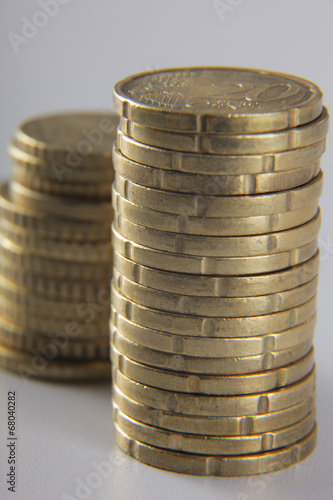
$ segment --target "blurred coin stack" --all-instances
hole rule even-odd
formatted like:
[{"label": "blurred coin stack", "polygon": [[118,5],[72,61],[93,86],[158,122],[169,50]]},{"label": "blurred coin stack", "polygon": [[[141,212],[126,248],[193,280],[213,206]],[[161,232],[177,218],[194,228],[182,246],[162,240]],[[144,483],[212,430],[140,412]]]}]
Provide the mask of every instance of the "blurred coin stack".
[{"label": "blurred coin stack", "polygon": [[114,176],[112,164],[112,143],[116,136],[118,117],[112,114],[77,113],[45,116],[23,123],[18,129],[9,147],[13,170],[12,182],[3,184],[0,189],[0,366],[19,372],[25,379],[33,376],[56,379],[97,379],[110,377],[109,343],[110,295],[109,290],[112,268],[111,223],[113,214],[111,202],[111,186]]},{"label": "blurred coin stack", "polygon": [[295,77],[268,72],[222,68],[195,68],[157,71],[133,76],[118,83],[114,90],[116,111],[121,115],[117,142],[113,157],[115,176],[112,195],[115,214],[113,231],[114,269],[112,296],[112,318],[113,402],[117,443],[129,454],[147,464],[172,471],[201,475],[234,476],[255,474],[282,469],[305,458],[313,451],[316,441],[314,359],[312,344],[316,318],[316,295],[318,279],[318,254],[317,241],[320,223],[318,202],[322,189],[320,162],[328,129],[328,114],[322,103],[322,92],[312,83]]}]

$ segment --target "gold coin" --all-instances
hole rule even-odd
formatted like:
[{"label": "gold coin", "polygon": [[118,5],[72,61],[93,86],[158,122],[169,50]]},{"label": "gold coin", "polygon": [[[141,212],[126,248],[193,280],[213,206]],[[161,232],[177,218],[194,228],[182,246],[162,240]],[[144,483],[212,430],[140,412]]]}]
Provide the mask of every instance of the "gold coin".
[{"label": "gold coin", "polygon": [[176,334],[181,336],[185,335],[204,338],[209,337],[217,338],[222,337],[246,337],[262,335],[270,333],[277,333],[291,328],[305,322],[315,314],[316,310],[316,296],[304,304],[294,308],[272,314],[257,316],[247,316],[233,318],[221,317],[213,317],[185,315],[175,313],[158,311],[138,304],[124,297],[112,286],[111,302],[116,312],[135,324],[155,330],[160,331],[166,330],[167,333]]},{"label": "gold coin", "polygon": [[285,447],[294,443],[305,437],[313,430],[315,423],[315,412],[313,411],[301,421],[294,424],[286,428],[261,434],[256,434],[249,436],[204,436],[193,434],[176,432],[162,429],[138,422],[122,413],[116,405],[114,405],[114,420],[118,427],[131,438],[140,442],[146,444],[169,450],[178,451],[202,455],[222,455],[229,456],[253,454],[265,452]]},{"label": "gold coin", "polygon": [[113,286],[126,298],[136,303],[156,310],[195,316],[220,317],[261,316],[267,314],[271,314],[293,308],[301,305],[310,300],[316,294],[318,286],[318,277],[314,278],[310,281],[293,289],[278,293],[251,297],[205,297],[167,292],[147,287],[131,281],[124,277],[114,268],[113,277]]},{"label": "gold coin", "polygon": [[15,134],[13,144],[18,148],[27,153],[48,163],[59,162],[64,167],[75,169],[87,167],[108,168],[111,164],[111,157],[112,145],[116,137],[116,130],[119,120],[117,116],[112,113],[63,113],[65,114],[48,115],[38,117],[21,124]]},{"label": "gold coin", "polygon": [[[12,175],[13,181],[22,186],[34,191],[51,195],[62,196],[87,198],[90,202],[90,199],[109,200],[111,196],[111,181],[107,181],[103,183],[68,183],[57,180],[52,180],[46,179],[28,171],[23,167],[17,165],[13,165],[12,170]],[[310,169],[307,169],[307,173],[304,170],[304,174],[309,173]]]},{"label": "gold coin", "polygon": [[238,196],[214,196],[214,185],[212,185],[212,194],[200,195],[181,193],[176,193],[149,188],[131,182],[115,173],[114,189],[125,199],[137,205],[163,212],[185,216],[212,217],[244,217],[268,215],[292,211],[317,204],[321,195],[323,186],[323,175],[321,171],[313,180],[303,186],[296,188],[276,193]]},{"label": "gold coin", "polygon": [[41,276],[19,268],[12,267],[4,258],[0,263],[0,275],[18,286],[26,288],[36,295],[40,295],[49,298],[60,300],[77,301],[81,301],[88,297],[97,297],[104,290],[108,289],[110,284],[110,280],[97,281],[61,279]]},{"label": "gold coin", "polygon": [[125,257],[137,263],[156,269],[178,273],[184,273],[185,269],[187,274],[226,276],[237,276],[263,274],[283,270],[295,266],[312,258],[318,250],[318,246],[317,239],[302,247],[298,247],[292,250],[283,252],[249,257],[214,257],[174,254],[150,248],[146,246],[137,244],[121,235],[113,225],[113,249]]},{"label": "gold coin", "polygon": [[[300,344],[312,342],[314,334],[316,322],[316,313],[305,322],[286,330],[280,332],[248,337],[233,337],[219,338],[207,337],[203,338],[187,335],[176,335],[169,333],[149,329],[133,323],[117,313],[112,305],[111,331],[116,330],[126,339],[137,344],[165,353],[170,353],[174,358],[175,362],[182,363],[182,356],[200,357],[204,356],[213,358],[218,357],[230,357],[247,356],[268,355],[273,351],[282,351],[293,348]],[[160,358],[164,359],[162,353]]]},{"label": "gold coin", "polygon": [[317,162],[325,151],[326,139],[306,147],[273,154],[243,155],[216,155],[181,152],[158,148],[143,144],[124,134],[118,130],[117,142],[117,146],[123,155],[133,161],[151,167],[155,167],[161,169],[195,174],[216,175],[244,175],[269,173],[287,171],[300,168],[307,164]]},{"label": "gold coin", "polygon": [[150,406],[143,405],[134,401],[123,394],[114,383],[113,388],[113,401],[123,413],[137,421],[156,427],[173,431],[206,436],[239,436],[250,435],[273,431],[287,427],[300,421],[308,415],[314,407],[315,401],[315,393],[299,403],[288,408],[274,412],[251,416],[221,417],[210,417],[191,415],[184,415],[170,411],[156,409]]},{"label": "gold coin", "polygon": [[46,277],[71,279],[96,281],[101,280],[102,284],[107,278],[111,279],[112,269],[112,262],[92,263],[94,262],[81,262],[43,257],[18,246],[6,239],[0,236],[0,249],[1,265],[13,268],[13,269],[40,275]]},{"label": "gold coin", "polygon": [[107,337],[87,339],[73,338],[63,332],[59,335],[45,332],[43,333],[28,329],[10,322],[0,317],[0,344],[4,347],[16,350],[16,349],[28,352],[34,352],[36,351],[42,355],[50,356],[54,359],[66,358],[73,359],[92,359],[109,359],[109,341]]},{"label": "gold coin", "polygon": [[112,247],[111,243],[103,242],[82,242],[58,241],[40,237],[35,233],[25,230],[6,220],[2,219],[0,222],[0,232],[2,237],[7,239],[16,245],[36,255],[62,260],[71,260],[84,263],[101,262],[112,262]]},{"label": "gold coin", "polygon": [[317,440],[317,430],[316,426],[312,432],[301,440],[286,447],[276,450],[264,453],[236,456],[218,456],[196,455],[188,453],[171,451],[146,445],[129,437],[115,423],[115,433],[116,441],[123,450],[131,456],[144,463],[162,469],[175,472],[180,473],[204,476],[222,476],[226,477],[236,476],[255,475],[277,471],[288,467],[305,459],[314,451]]},{"label": "gold coin", "polygon": [[80,305],[86,303],[88,308],[93,306],[94,317],[101,319],[107,319],[110,315],[109,309],[110,305],[110,294],[108,288],[101,291],[100,297],[102,298],[102,302],[98,304],[98,300],[96,296],[89,296],[79,302],[64,300],[57,300],[40,295],[35,295],[28,289],[17,285],[0,276],[0,296],[2,301],[10,307],[26,310],[37,313],[42,311],[44,315],[69,317],[77,315],[80,310]]},{"label": "gold coin", "polygon": [[72,221],[78,220],[85,221],[112,221],[113,217],[113,211],[111,203],[106,202],[86,201],[71,199],[68,197],[51,195],[34,191],[23,186],[13,181],[10,186],[11,190],[12,202],[19,205],[23,208],[41,212],[47,215],[66,218]]},{"label": "gold coin", "polygon": [[63,183],[64,182],[73,184],[78,183],[82,184],[108,182],[112,182],[114,177],[114,173],[110,163],[109,164],[99,168],[98,165],[94,164],[84,168],[77,167],[73,168],[63,166],[53,162],[52,164],[43,162],[42,160],[18,148],[14,144],[10,144],[8,152],[14,168],[18,167],[17,171],[23,173],[23,171],[30,176],[39,177]]},{"label": "gold coin", "polygon": [[175,412],[182,415],[213,417],[250,417],[284,410],[302,402],[312,395],[315,388],[315,370],[301,380],[291,385],[271,391],[257,394],[220,396],[213,396],[202,394],[191,394],[159,389],[136,382],[128,378],[119,371],[114,369],[113,374],[114,385],[118,387],[126,396],[136,402],[159,410]]},{"label": "gold coin", "polygon": [[118,114],[144,125],[157,128],[182,132],[227,134],[244,133],[272,132],[298,126],[315,120],[322,111],[322,93],[318,87],[309,81],[290,75],[260,70],[220,67],[193,67],[166,69],[133,75],[117,83],[114,89],[114,107]]},{"label": "gold coin", "polygon": [[165,390],[178,392],[199,394],[216,395],[241,395],[259,393],[276,389],[290,385],[302,379],[312,371],[314,364],[314,350],[312,349],[301,359],[293,363],[283,367],[267,371],[254,373],[243,375],[218,375],[189,374],[178,372],[173,372],[150,367],[131,360],[118,352],[114,346],[112,346],[112,361],[114,368],[130,379],[145,385]]},{"label": "gold coin", "polygon": [[238,236],[262,234],[286,230],[296,227],[305,223],[312,219],[316,214],[318,206],[317,203],[301,209],[277,214],[249,217],[229,217],[213,218],[181,215],[171,214],[154,210],[140,206],[128,201],[113,189],[112,195],[113,205],[116,214],[136,224],[168,232],[197,235],[218,236]]},{"label": "gold coin", "polygon": [[327,109],[324,107],[321,115],[310,123],[296,127],[278,131],[266,133],[257,133],[255,134],[246,132],[241,134],[205,134],[182,133],[157,129],[145,126],[130,120],[124,117],[120,117],[119,128],[123,133],[142,143],[162,148],[188,152],[193,152],[215,154],[262,154],[280,152],[305,147],[323,140],[327,135],[329,127],[329,115]]},{"label": "gold coin", "polygon": [[110,241],[111,234],[110,221],[89,222],[85,222],[77,220],[72,221],[65,218],[51,216],[40,212],[29,210],[17,204],[13,203],[9,183],[0,185],[0,214],[1,218],[27,231],[32,232],[42,237],[56,240],[76,242],[81,241],[87,242],[94,241]]},{"label": "gold coin", "polygon": [[126,238],[140,245],[146,245],[151,248],[171,253],[200,256],[205,257],[250,257],[265,254],[272,254],[291,250],[308,244],[318,237],[321,221],[319,208],[316,216],[308,222],[301,226],[284,231],[259,235],[228,237],[190,235],[160,231],[135,224],[117,214],[114,221],[115,228]]},{"label": "gold coin", "polygon": [[126,339],[115,329],[112,335],[112,343],[116,350],[122,355],[136,362],[155,368],[171,371],[204,375],[243,375],[281,368],[297,361],[307,354],[310,350],[312,345],[312,341],[300,344],[295,347],[285,350],[252,356],[248,355],[241,357],[210,357],[197,356],[195,357],[184,355],[175,355],[146,347],[132,342]]},{"label": "gold coin", "polygon": [[[205,195],[209,193],[219,196],[224,195],[249,195],[281,191],[303,185],[312,180],[320,172],[320,161],[310,164],[304,165],[300,168],[280,172],[242,175],[218,175],[190,174],[181,172],[165,170],[153,167],[146,166],[135,162],[127,158],[118,150],[114,148],[113,157],[115,171],[122,177],[134,183],[142,185],[151,188],[175,192],[190,193],[198,195]],[[36,181],[32,178],[32,183]],[[19,181],[17,177],[15,181]]]},{"label": "gold coin", "polygon": [[252,276],[201,276],[182,273],[177,273],[167,272],[142,265],[125,258],[118,252],[114,251],[113,261],[115,269],[127,279],[147,287],[157,290],[185,295],[216,297],[251,297],[276,293],[295,288],[310,281],[317,275],[319,268],[319,250],[310,260],[282,271],[268,274],[263,274]]},{"label": "gold coin", "polygon": [[5,369],[19,373],[25,379],[36,377],[38,378],[54,380],[75,380],[84,381],[106,379],[110,379],[110,362],[106,360],[67,360],[57,361],[49,359],[35,353],[23,353],[25,352],[10,349],[0,346],[0,366]]}]

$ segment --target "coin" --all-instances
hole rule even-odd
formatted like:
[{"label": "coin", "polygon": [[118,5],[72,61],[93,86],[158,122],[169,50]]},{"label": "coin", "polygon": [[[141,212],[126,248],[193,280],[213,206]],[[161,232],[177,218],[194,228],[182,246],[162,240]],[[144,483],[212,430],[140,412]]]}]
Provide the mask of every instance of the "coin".
[{"label": "coin", "polygon": [[[72,197],[84,197],[89,200],[92,199],[109,200],[111,195],[111,181],[97,184],[98,183],[73,183],[59,182],[59,180],[50,180],[38,176],[15,164],[12,168],[12,175],[13,181],[31,190],[47,194]],[[309,175],[311,169],[307,169],[304,175]]]},{"label": "coin", "polygon": [[166,131],[145,126],[130,120],[124,117],[120,117],[119,128],[123,133],[142,143],[162,148],[188,152],[193,152],[215,154],[262,154],[280,152],[305,147],[323,140],[327,136],[329,125],[329,117],[327,109],[324,107],[321,115],[310,123],[296,127],[278,131],[266,133],[256,133],[230,134],[221,135],[219,134],[207,134],[179,133],[171,131]]},{"label": "coin", "polygon": [[263,453],[229,457],[223,456],[194,455],[162,449],[146,445],[129,437],[115,424],[115,432],[116,442],[126,453],[142,462],[152,466],[171,471],[195,475],[210,476],[237,476],[254,475],[277,471],[283,469],[301,461],[308,457],[314,451],[317,441],[317,429],[315,426],[313,431],[301,440],[284,448],[273,451]]},{"label": "coin", "polygon": [[12,202],[30,210],[40,211],[46,215],[50,215],[58,217],[64,217],[71,220],[92,221],[100,221],[104,222],[107,220],[111,221],[113,217],[112,203],[91,201],[85,201],[58,196],[40,193],[14,182],[12,182],[11,186]]},{"label": "coin", "polygon": [[11,371],[17,372],[26,380],[32,377],[55,380],[70,380],[70,379],[82,381],[106,379],[110,379],[110,363],[106,360],[96,360],[92,361],[82,360],[58,361],[47,359],[35,353],[23,353],[25,352],[10,349],[0,346],[0,366]]},{"label": "coin", "polygon": [[131,438],[146,444],[165,449],[189,453],[211,455],[244,455],[252,453],[259,453],[269,451],[290,445],[298,441],[307,435],[313,430],[315,422],[315,414],[313,411],[301,421],[288,427],[267,433],[248,436],[202,436],[195,434],[182,433],[169,431],[138,422],[122,413],[115,404],[114,407],[114,420],[121,430],[127,434]]},{"label": "coin", "polygon": [[207,257],[248,257],[265,254],[272,254],[292,250],[300,246],[306,245],[318,237],[321,221],[319,208],[316,216],[308,222],[299,227],[279,232],[261,235],[228,237],[189,235],[169,232],[168,233],[132,223],[117,213],[114,222],[116,228],[122,235],[140,245],[146,245],[151,248],[171,253],[193,255]]},{"label": "coin", "polygon": [[312,342],[316,323],[316,313],[305,322],[286,330],[276,333],[269,333],[262,335],[246,337],[229,337],[221,338],[207,337],[203,338],[187,335],[176,335],[146,328],[129,321],[115,311],[112,305],[111,328],[111,332],[115,329],[125,338],[132,342],[139,344],[148,348],[167,353],[173,354],[176,362],[177,359],[181,362],[183,355],[189,356],[224,357],[267,355],[275,351],[282,351],[293,348],[300,344]]},{"label": "coin", "polygon": [[133,381],[117,370],[113,370],[113,382],[127,397],[138,403],[160,410],[176,412],[182,415],[194,415],[204,417],[246,417],[266,414],[283,410],[300,403],[312,395],[315,387],[315,370],[313,369],[306,377],[288,386],[259,394],[218,396],[214,396],[202,394],[191,394],[159,389]]},{"label": "coin", "polygon": [[7,239],[16,245],[21,247],[37,255],[64,260],[72,260],[80,262],[112,262],[112,245],[106,242],[83,242],[57,241],[40,237],[31,231],[27,231],[6,220],[0,220],[0,230],[2,237]]},{"label": "coin", "polygon": [[276,389],[290,385],[300,380],[310,373],[314,365],[314,353],[313,348],[301,359],[287,366],[267,371],[244,375],[213,375],[193,374],[189,375],[181,372],[174,372],[161,370],[138,363],[120,354],[113,344],[112,349],[112,362],[115,369],[117,369],[127,377],[142,384],[165,390],[179,392],[195,394],[220,395],[239,395],[259,393]]},{"label": "coin", "polygon": [[130,221],[140,225],[168,232],[180,233],[197,235],[218,236],[239,236],[261,234],[279,231],[294,228],[307,222],[315,216],[318,208],[317,204],[300,209],[277,214],[249,217],[233,217],[213,218],[170,214],[146,208],[128,201],[113,189],[112,198],[114,208],[119,215]]},{"label": "coin", "polygon": [[314,402],[315,394],[314,393],[299,403],[288,408],[274,412],[251,416],[218,417],[189,415],[184,415],[170,411],[156,409],[150,406],[143,405],[134,401],[123,394],[114,383],[113,390],[113,401],[123,413],[136,420],[143,423],[171,431],[180,432],[205,436],[237,436],[250,435],[273,431],[279,429],[292,425],[300,421],[308,415],[314,407],[315,401]]},{"label": "coin", "polygon": [[[238,175],[213,175],[195,174],[164,170],[158,168],[146,166],[135,162],[127,158],[118,150],[114,148],[113,155],[113,159],[115,171],[123,178],[144,186],[156,189],[177,192],[190,193],[200,195],[213,194],[218,196],[225,195],[249,195],[281,191],[299,186],[305,184],[313,179],[320,172],[320,161],[310,164],[304,165],[300,168],[280,172],[256,174]],[[18,182],[18,177],[14,179]]]},{"label": "coin", "polygon": [[102,280],[102,282],[112,275],[112,261],[99,263],[87,262],[68,261],[59,259],[49,258],[34,254],[34,253],[18,246],[6,239],[0,236],[0,255],[2,264],[11,267],[16,270],[31,272],[35,274],[40,274],[44,277],[63,278],[67,279],[98,280]]},{"label": "coin", "polygon": [[109,359],[109,342],[107,337],[88,339],[72,338],[63,333],[58,335],[57,334],[37,332],[12,323],[0,317],[0,342],[2,346],[11,349],[16,349],[28,352],[36,351],[43,355],[43,353],[54,358],[85,359]]},{"label": "coin", "polygon": [[305,246],[284,252],[248,257],[231,257],[227,258],[209,257],[203,257],[191,255],[174,254],[150,248],[146,246],[137,244],[121,235],[113,225],[112,229],[113,235],[113,248],[123,256],[137,263],[156,269],[178,273],[184,273],[201,275],[232,276],[253,275],[273,272],[283,270],[289,267],[295,266],[308,260],[314,256],[318,249],[317,238]]},{"label": "coin", "polygon": [[177,313],[185,315],[215,317],[261,316],[265,314],[270,314],[293,308],[303,304],[311,299],[316,294],[318,286],[318,277],[314,278],[310,281],[293,289],[278,293],[253,297],[205,297],[167,292],[158,290],[143,286],[124,277],[114,268],[113,277],[113,284],[124,297],[141,305],[160,311],[164,311]]},{"label": "coin", "polygon": [[232,174],[233,175],[256,174],[273,172],[288,171],[292,169],[297,169],[311,163],[317,162],[321,157],[325,150],[325,139],[319,142],[306,147],[273,154],[243,155],[216,155],[193,153],[189,153],[157,148],[149,145],[143,144],[124,134],[118,130],[117,142],[117,146],[123,155],[132,160],[143,165],[163,169],[197,174],[216,175]]},{"label": "coin", "polygon": [[225,355],[222,357],[195,357],[184,355],[166,353],[136,344],[126,339],[115,329],[112,336],[112,344],[119,353],[132,360],[141,364],[160,369],[178,372],[208,375],[243,375],[280,368],[297,361],[307,354],[310,350],[312,345],[311,341],[286,350],[253,356],[247,355],[244,357],[228,357]]},{"label": "coin", "polygon": [[212,337],[216,338],[223,337],[243,337],[256,336],[271,333],[277,333],[291,328],[307,321],[316,311],[316,296],[304,304],[294,308],[272,314],[257,316],[246,316],[233,318],[223,317],[212,317],[188,315],[183,315],[175,313],[158,311],[138,304],[125,298],[112,286],[111,302],[118,313],[130,321],[141,326],[160,331],[166,330],[167,333],[197,337]]},{"label": "coin", "polygon": [[258,216],[287,212],[318,204],[323,186],[323,175],[321,171],[313,180],[303,186],[277,193],[237,196],[214,196],[214,186],[212,186],[212,194],[200,195],[176,193],[149,188],[133,183],[123,178],[116,173],[115,175],[114,188],[121,196],[131,202],[153,210],[187,216],[212,217],[241,217]]},{"label": "coin", "polygon": [[310,82],[290,75],[265,71],[234,68],[195,67],[193,68],[175,68],[143,73],[131,76],[117,83],[114,89],[114,106],[117,113],[130,119],[151,127],[182,132],[211,133],[255,133],[281,130],[313,121],[319,116],[322,110],[322,94],[319,88]]},{"label": "coin", "polygon": [[112,144],[116,137],[116,130],[119,120],[117,116],[111,113],[64,113],[60,114],[41,116],[21,124],[15,134],[13,142],[16,147],[27,153],[48,163],[57,162],[62,163],[64,167],[68,167],[73,169],[94,166],[99,168],[103,167],[110,168]]},{"label": "coin", "polygon": [[50,216],[41,212],[30,210],[12,202],[11,191],[8,183],[0,185],[0,217],[27,231],[31,231],[40,236],[45,238],[49,238],[54,240],[69,241],[73,242],[78,241],[90,242],[91,241],[110,241],[111,230],[110,227],[110,222],[106,221],[93,222],[72,220],[65,218]]},{"label": "coin", "polygon": [[125,258],[115,250],[113,260],[115,269],[127,279],[153,289],[187,295],[215,297],[239,297],[264,295],[289,290],[308,282],[317,275],[319,268],[319,251],[309,260],[303,263],[278,272],[267,274],[263,274],[252,276],[201,276],[182,273],[174,273],[156,269],[142,265]]}]

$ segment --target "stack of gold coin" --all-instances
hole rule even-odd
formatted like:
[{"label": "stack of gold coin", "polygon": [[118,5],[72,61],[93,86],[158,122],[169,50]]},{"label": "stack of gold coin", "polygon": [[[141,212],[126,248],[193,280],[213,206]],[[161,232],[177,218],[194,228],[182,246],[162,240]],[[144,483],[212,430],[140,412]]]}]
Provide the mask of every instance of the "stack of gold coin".
[{"label": "stack of gold coin", "polygon": [[113,187],[114,224],[113,228],[114,270],[112,294],[112,357],[114,370],[113,391],[114,416],[117,443],[128,453],[142,462],[167,470],[199,475],[240,476],[280,470],[307,457],[314,449],[316,440],[313,336],[316,318],[316,297],[319,261],[317,243],[320,220],[318,202],[322,189],[321,159],[328,129],[328,114],[322,103],[322,93],[314,84],[296,77],[263,71],[221,68],[191,68],[164,70],[132,76],[118,83],[114,89],[116,111],[121,115],[117,143],[114,150],[115,179]]},{"label": "stack of gold coin", "polygon": [[18,129],[9,147],[9,152],[13,167],[13,180],[0,186],[0,365],[18,372],[25,378],[38,377],[57,379],[97,379],[110,377],[109,345],[110,287],[112,268],[111,224],[113,215],[111,201],[111,186],[114,175],[112,164],[112,143],[116,137],[116,129],[119,121],[117,115],[96,113],[62,114],[37,118],[22,124]]}]

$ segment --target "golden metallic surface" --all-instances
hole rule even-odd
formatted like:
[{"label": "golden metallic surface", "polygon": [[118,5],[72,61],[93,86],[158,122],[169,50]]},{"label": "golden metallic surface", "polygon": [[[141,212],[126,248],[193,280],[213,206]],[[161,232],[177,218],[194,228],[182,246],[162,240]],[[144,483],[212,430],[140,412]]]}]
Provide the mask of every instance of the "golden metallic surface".
[{"label": "golden metallic surface", "polygon": [[87,167],[110,168],[112,145],[116,137],[116,128],[120,119],[112,113],[63,113],[61,114],[41,116],[22,123],[16,132],[13,141],[15,146],[25,152],[48,163],[60,162],[64,167],[79,168]]},{"label": "golden metallic surface", "polygon": [[98,221],[103,223],[107,220],[112,222],[113,214],[111,203],[103,202],[82,201],[82,198],[77,199],[68,197],[51,195],[34,191],[14,182],[10,185],[12,200],[13,203],[20,205],[28,210],[39,211],[47,215],[58,217],[64,217],[74,221]]},{"label": "golden metallic surface", "polygon": [[[70,197],[78,197],[87,198],[88,201],[95,199],[103,201],[109,200],[111,195],[111,181],[107,181],[103,183],[75,183],[59,182],[59,180],[51,180],[40,177],[33,173],[28,172],[24,167],[14,165],[12,169],[12,178],[15,183],[34,191],[51,195]],[[303,175],[310,175],[310,168],[300,174]]]},{"label": "golden metallic surface", "polygon": [[105,360],[109,359],[109,341],[107,337],[98,337],[98,332],[96,332],[96,338],[86,339],[81,339],[79,335],[71,338],[63,332],[58,334],[51,334],[47,332],[44,333],[22,327],[0,317],[0,344],[4,347],[11,349],[20,350],[27,352],[38,352],[42,355],[48,355],[55,359],[63,359],[94,360],[101,359]]},{"label": "golden metallic surface", "polygon": [[140,164],[156,168],[195,174],[216,175],[241,175],[260,174],[287,171],[300,168],[308,164],[316,162],[320,159],[325,150],[325,140],[306,147],[273,154],[241,155],[213,155],[207,154],[189,153],[157,148],[141,143],[126,135],[118,130],[117,146],[123,155],[129,159]]},{"label": "golden metallic surface", "polygon": [[112,241],[114,250],[126,258],[142,265],[156,269],[178,273],[183,273],[186,269],[186,273],[199,275],[234,276],[254,275],[284,270],[290,267],[295,266],[312,258],[318,252],[318,246],[317,239],[302,247],[298,247],[292,250],[284,252],[248,257],[214,257],[174,254],[150,248],[144,245],[137,244],[121,235],[113,226],[113,237]]},{"label": "golden metallic surface", "polygon": [[9,183],[0,185],[0,215],[2,219],[8,221],[22,229],[34,233],[43,238],[49,238],[55,240],[77,242],[96,242],[100,241],[109,242],[111,233],[110,225],[109,221],[88,222],[71,220],[66,217],[54,217],[41,212],[30,210],[17,204],[13,203]]},{"label": "golden metallic surface", "polygon": [[0,220],[0,232],[2,237],[7,239],[11,242],[27,251],[44,257],[62,260],[71,260],[79,262],[90,263],[112,262],[112,247],[111,243],[105,242],[80,242],[60,241],[40,237],[34,232],[25,230],[6,220]]},{"label": "golden metallic surface", "polygon": [[88,360],[55,360],[44,358],[32,353],[26,353],[22,351],[15,350],[0,346],[0,366],[11,371],[17,372],[26,379],[31,378],[39,378],[43,379],[64,381],[70,379],[80,381],[106,380],[110,378],[111,369],[109,360],[96,360],[92,361]]},{"label": "golden metallic surface", "polygon": [[120,117],[119,129],[125,134],[142,143],[161,148],[170,149],[179,151],[205,153],[214,154],[227,154],[231,155],[238,154],[263,154],[280,152],[305,147],[318,142],[326,138],[329,127],[329,117],[327,109],[324,107],[321,115],[315,120],[310,123],[296,127],[278,131],[252,134],[247,132],[240,134],[200,134],[180,133],[147,127],[123,117]]},{"label": "golden metallic surface", "polygon": [[312,412],[302,420],[288,427],[281,429],[261,434],[256,434],[249,436],[204,436],[193,434],[170,431],[141,423],[123,414],[115,404],[114,406],[114,420],[118,427],[131,438],[146,444],[169,450],[189,453],[211,455],[224,455],[229,456],[261,453],[284,447],[293,444],[306,436],[313,430],[315,422],[315,411]]},{"label": "golden metallic surface", "polygon": [[171,431],[195,434],[202,436],[239,436],[250,435],[273,431],[287,427],[301,421],[311,412],[315,404],[315,392],[299,403],[287,408],[275,412],[249,416],[217,417],[208,416],[186,415],[170,411],[156,409],[151,406],[143,405],[134,401],[123,394],[114,383],[113,388],[113,401],[123,413],[139,422],[163,429]]},{"label": "golden metallic surface", "polygon": [[117,83],[114,89],[114,105],[116,113],[144,125],[157,128],[182,132],[227,134],[232,133],[251,133],[275,131],[297,126],[315,120],[322,112],[322,93],[318,87],[310,82],[292,75],[253,69],[218,67],[195,67],[191,68],[175,68],[158,70],[133,75]]},{"label": "golden metallic surface", "polygon": [[117,330],[113,330],[112,344],[119,353],[132,360],[151,367],[176,372],[210,375],[244,375],[280,368],[289,364],[296,362],[308,353],[312,346],[312,340],[298,345],[296,347],[285,350],[252,356],[248,355],[244,357],[227,357],[226,353],[223,357],[202,357],[205,355],[195,357],[184,355],[175,355],[148,348],[125,339]]},{"label": "golden metallic surface", "polygon": [[111,276],[112,270],[109,262],[77,262],[74,255],[73,260],[61,260],[61,258],[44,257],[21,247],[0,236],[0,255],[2,264],[9,266],[17,270],[39,274],[43,277],[61,278],[70,279],[78,279],[94,281],[102,280],[102,282]]},{"label": "golden metallic surface", "polygon": [[173,372],[150,367],[134,361],[119,353],[113,344],[112,349],[112,361],[114,368],[130,379],[145,385],[165,390],[179,392],[194,394],[221,395],[241,395],[259,393],[276,389],[290,385],[302,379],[312,371],[314,364],[314,352],[312,348],[302,359],[283,367],[262,372],[253,373],[245,375],[215,375],[193,374],[189,375],[182,372]]},{"label": "golden metallic surface", "polygon": [[129,398],[136,402],[159,410],[175,412],[182,415],[208,417],[238,417],[264,415],[286,409],[302,402],[311,396],[315,388],[315,369],[301,380],[289,386],[258,394],[218,396],[192,393],[191,394],[159,389],[133,381],[117,370],[113,370],[113,383]]},{"label": "golden metallic surface", "polygon": [[112,286],[111,302],[114,308],[118,313],[134,323],[150,329],[183,336],[184,335],[203,338],[208,337],[219,338],[248,337],[281,332],[303,323],[312,317],[316,311],[316,296],[307,302],[297,307],[287,310],[265,315],[236,317],[235,318],[221,317],[212,317],[188,315],[159,311],[138,304],[125,298]]},{"label": "golden metallic surface", "polygon": [[318,237],[321,221],[319,208],[314,218],[301,226],[284,231],[259,235],[247,236],[227,237],[191,235],[160,231],[133,223],[124,218],[120,215],[116,215],[114,222],[115,227],[123,236],[140,245],[146,245],[151,248],[171,253],[200,256],[205,257],[250,257],[265,254],[272,254],[292,250],[306,245]]},{"label": "golden metallic surface", "polygon": [[[281,191],[297,187],[305,184],[313,179],[320,172],[320,161],[305,165],[300,168],[288,171],[269,173],[242,175],[217,175],[191,174],[180,172],[165,170],[147,166],[134,162],[123,156],[119,150],[114,149],[113,156],[114,168],[118,175],[134,183],[151,188],[175,192],[190,193],[198,195],[212,194],[216,196],[227,195],[227,196],[250,195]],[[17,178],[14,179],[19,182]]]},{"label": "golden metallic surface", "polygon": [[317,275],[319,268],[319,250],[312,258],[305,262],[296,266],[291,267],[283,271],[279,271],[274,273],[251,276],[200,276],[182,273],[174,273],[156,269],[142,265],[125,258],[115,250],[113,260],[115,269],[125,278],[142,285],[157,290],[185,295],[216,297],[251,297],[276,293],[295,288],[310,281]]},{"label": "golden metallic surface", "polygon": [[[183,356],[189,356],[217,358],[244,356],[250,356],[267,355],[268,359],[271,352],[292,349],[300,344],[310,343],[313,339],[316,322],[316,316],[315,314],[306,321],[294,327],[280,332],[248,337],[224,337],[220,338],[208,337],[203,338],[187,335],[176,335],[146,328],[131,322],[116,312],[112,305],[111,328],[111,332],[116,331],[120,333],[125,339],[150,349],[154,349],[164,354],[174,355],[174,364],[181,364]],[[161,353],[161,359],[165,359]]]},{"label": "golden metallic surface", "polygon": [[115,423],[115,435],[117,443],[126,453],[144,463],[158,468],[180,473],[204,476],[225,476],[223,477],[254,475],[273,472],[284,469],[305,459],[314,451],[317,440],[317,429],[315,426],[310,434],[301,440],[286,447],[273,451],[262,453],[239,456],[218,456],[196,455],[188,453],[171,451],[146,445],[129,437]]},{"label": "golden metallic surface", "polygon": [[287,291],[271,294],[252,297],[206,297],[161,291],[144,286],[129,280],[121,275],[115,268],[113,274],[113,286],[126,298],[139,304],[156,310],[182,314],[187,315],[213,317],[222,317],[259,316],[279,312],[299,306],[313,298],[317,291],[318,285],[318,277],[315,277],[307,283]]},{"label": "golden metallic surface", "polygon": [[318,204],[310,205],[301,209],[275,214],[250,217],[229,217],[213,218],[170,214],[147,208],[135,204],[125,199],[113,188],[112,201],[115,212],[122,217],[136,224],[167,232],[185,234],[215,236],[235,236],[254,235],[286,230],[299,226],[311,220],[316,214],[318,208]]},{"label": "golden metallic surface", "polygon": [[138,205],[155,210],[185,216],[212,217],[244,217],[275,214],[303,208],[307,206],[317,204],[321,195],[323,187],[323,175],[321,171],[313,180],[303,186],[296,188],[276,193],[255,195],[233,196],[214,196],[214,183],[211,187],[213,193],[204,195],[199,195],[171,192],[148,188],[131,182],[115,174],[114,188],[122,197]]}]

